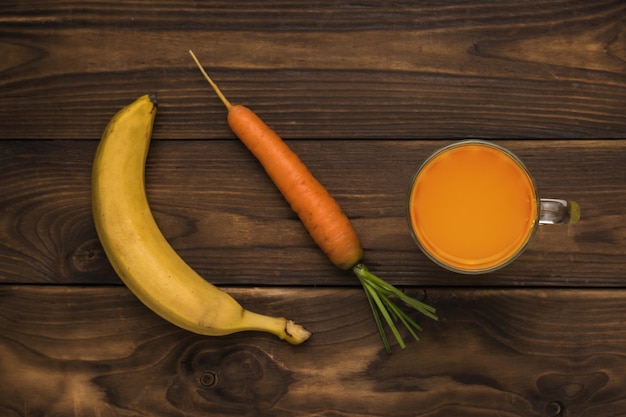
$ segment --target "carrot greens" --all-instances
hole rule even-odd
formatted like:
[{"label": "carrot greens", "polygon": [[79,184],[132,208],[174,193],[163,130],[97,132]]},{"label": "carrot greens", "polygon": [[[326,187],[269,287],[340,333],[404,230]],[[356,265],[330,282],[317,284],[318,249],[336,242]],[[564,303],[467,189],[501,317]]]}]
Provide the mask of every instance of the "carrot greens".
[{"label": "carrot greens", "polygon": [[404,325],[415,340],[419,340],[417,333],[422,329],[410,316],[395,303],[394,299],[398,299],[422,314],[434,320],[438,319],[434,308],[418,300],[407,295],[389,283],[373,274],[362,264],[358,264],[353,267],[353,271],[361,283],[364,289],[368,300],[384,346],[387,353],[391,353],[391,347],[381,319],[382,317],[390,329],[396,340],[401,348],[405,348],[405,342],[396,325],[398,321]]}]

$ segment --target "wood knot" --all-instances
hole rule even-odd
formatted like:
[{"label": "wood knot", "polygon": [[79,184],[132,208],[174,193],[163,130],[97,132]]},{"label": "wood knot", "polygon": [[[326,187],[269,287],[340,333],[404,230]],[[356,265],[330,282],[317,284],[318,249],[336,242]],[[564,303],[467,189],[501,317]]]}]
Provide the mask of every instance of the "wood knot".
[{"label": "wood knot", "polygon": [[70,260],[72,269],[81,273],[98,271],[102,269],[105,264],[106,266],[107,259],[103,249],[100,243],[97,239],[90,239],[79,245],[70,255]]},{"label": "wood knot", "polygon": [[212,371],[206,371],[200,376],[199,381],[199,382],[201,386],[206,388],[211,387],[217,384],[217,382],[218,382],[216,373]]},{"label": "wood knot", "polygon": [[286,370],[264,351],[255,346],[243,345],[233,346],[223,349],[214,349],[214,343],[200,342],[189,348],[183,355],[180,362],[178,373],[172,385],[167,392],[168,401],[181,410],[191,406],[195,411],[205,409],[213,411],[220,407],[233,412],[252,407],[269,409],[286,394],[293,379],[290,371]]},{"label": "wood knot", "polygon": [[558,417],[563,415],[564,413],[565,408],[563,404],[561,402],[557,401],[552,401],[546,405],[546,414],[550,417]]}]

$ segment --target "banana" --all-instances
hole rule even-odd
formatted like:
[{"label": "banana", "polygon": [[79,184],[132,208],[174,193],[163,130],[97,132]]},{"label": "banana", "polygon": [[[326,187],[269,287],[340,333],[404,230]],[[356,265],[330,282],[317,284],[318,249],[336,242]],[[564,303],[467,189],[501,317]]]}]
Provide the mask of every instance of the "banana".
[{"label": "banana", "polygon": [[242,331],[260,331],[270,333],[293,344],[300,344],[311,335],[306,329],[290,320],[260,314],[246,310],[235,299],[200,276],[175,252],[161,232],[151,212],[145,190],[144,179],[145,163],[151,139],[152,130],[156,112],[156,96],[144,95],[118,112],[107,125],[95,155],[92,173],[92,210],[97,233],[103,248],[113,268],[128,288],[149,308],[166,320],[184,329],[203,335],[220,336]]}]

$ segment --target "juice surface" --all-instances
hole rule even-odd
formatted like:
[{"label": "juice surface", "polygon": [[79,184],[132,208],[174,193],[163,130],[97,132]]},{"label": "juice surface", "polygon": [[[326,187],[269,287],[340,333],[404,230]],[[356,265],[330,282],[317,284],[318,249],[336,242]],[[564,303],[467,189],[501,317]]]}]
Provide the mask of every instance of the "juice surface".
[{"label": "juice surface", "polygon": [[514,257],[525,245],[534,230],[537,213],[537,199],[532,179],[518,162],[503,151],[487,144],[477,143],[468,143],[446,149],[427,162],[414,182],[409,199],[409,216],[413,231],[422,248],[434,259],[453,268],[470,272],[477,272],[499,266]]}]

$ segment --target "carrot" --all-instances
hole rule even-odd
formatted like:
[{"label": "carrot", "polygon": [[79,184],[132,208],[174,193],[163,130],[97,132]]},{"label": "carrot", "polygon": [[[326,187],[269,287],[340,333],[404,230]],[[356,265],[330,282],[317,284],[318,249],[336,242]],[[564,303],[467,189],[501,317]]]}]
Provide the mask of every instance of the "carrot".
[{"label": "carrot", "polygon": [[241,141],[259,161],[269,176],[300,219],[306,229],[316,243],[334,265],[343,270],[352,269],[363,285],[386,349],[390,353],[390,347],[382,327],[381,315],[388,324],[401,347],[405,345],[393,322],[399,320],[406,326],[414,337],[418,339],[415,330],[422,329],[391,301],[390,297],[398,298],[429,317],[436,319],[435,310],[431,307],[402,293],[394,287],[373,274],[362,264],[363,250],[357,234],[350,221],[336,201],[325,188],[313,175],[293,150],[266,124],[253,111],[242,105],[233,105],[208,75],[192,51],[189,51],[197,66],[227,109],[229,127]]},{"label": "carrot", "polygon": [[260,162],[269,176],[290,205],[314,240],[335,266],[344,270],[352,268],[363,257],[363,250],[355,230],[337,202],[310,172],[300,159],[274,131],[267,126],[256,114],[246,107],[239,105],[228,108],[228,121],[230,128]]}]

